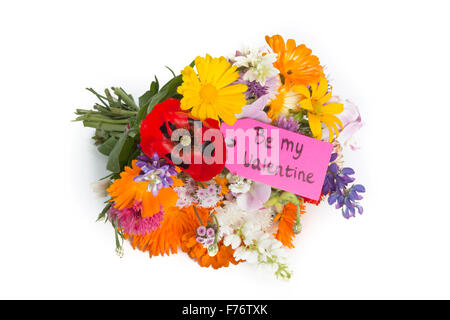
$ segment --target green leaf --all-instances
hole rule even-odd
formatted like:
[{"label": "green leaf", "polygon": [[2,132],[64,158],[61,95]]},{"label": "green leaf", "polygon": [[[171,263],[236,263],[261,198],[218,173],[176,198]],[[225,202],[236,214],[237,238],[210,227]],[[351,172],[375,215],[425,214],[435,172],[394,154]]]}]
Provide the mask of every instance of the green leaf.
[{"label": "green leaf", "polygon": [[109,137],[104,143],[98,147],[98,151],[103,154],[107,156],[109,156],[111,152],[116,144],[118,140],[118,139],[114,137]]},{"label": "green leaf", "polygon": [[107,164],[107,169],[112,172],[117,173],[121,172],[124,166],[128,164],[130,157],[134,154],[136,149],[137,149],[137,145],[135,140],[129,136],[129,130],[125,131],[122,134],[115,144],[109,155],[109,158]]},{"label": "green leaf", "polygon": [[129,160],[134,152],[137,148],[137,146],[134,139],[130,137],[128,137],[125,141],[125,142],[119,156],[120,170],[121,171],[122,171],[124,166],[128,164],[129,164]]},{"label": "green leaf", "polygon": [[152,81],[150,88],[147,92],[146,92],[140,97],[139,98],[139,104],[140,108],[147,107],[150,102],[151,98],[158,92],[159,88],[159,82],[157,78],[155,76],[155,81]]},{"label": "green leaf", "polygon": [[122,134],[111,151],[109,155],[109,158],[107,164],[107,168],[109,171],[117,173],[121,171],[121,169],[120,156],[127,140],[128,136],[128,131],[126,131],[122,133]]},{"label": "green leaf", "polygon": [[140,109],[138,113],[137,118],[138,122],[141,122],[145,117],[148,113],[147,110],[153,96],[158,93],[159,87],[159,82],[157,78],[155,76],[155,81],[152,82],[149,90],[140,97],[139,100]]},{"label": "green leaf", "polygon": [[183,76],[179,75],[175,77],[165,84],[158,93],[153,96],[150,103],[149,104],[148,113],[151,111],[154,106],[160,103],[169,98],[171,98],[177,94],[177,88],[181,85],[182,81],[182,77]]},{"label": "green leaf", "polygon": [[165,67],[172,73],[173,77],[176,77],[176,75],[172,69],[170,67],[166,66]]},{"label": "green leaf", "polygon": [[98,222],[99,221],[106,220],[106,214],[111,207],[112,205],[112,203],[108,203],[104,208],[100,214],[98,216],[96,221]]}]

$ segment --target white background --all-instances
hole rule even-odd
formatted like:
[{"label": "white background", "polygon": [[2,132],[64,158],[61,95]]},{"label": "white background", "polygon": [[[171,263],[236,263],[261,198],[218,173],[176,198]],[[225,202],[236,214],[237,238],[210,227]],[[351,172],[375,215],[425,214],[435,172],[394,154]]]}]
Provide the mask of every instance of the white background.
[{"label": "white background", "polygon": [[[450,29],[448,1],[226,1],[1,1],[0,8],[1,173],[0,178],[0,298],[143,298],[147,299],[182,298],[240,299],[387,298],[450,298],[450,211],[448,207],[448,144],[450,55],[448,35]],[[291,250],[291,266],[295,273],[290,282],[283,282],[247,264],[217,270],[201,268],[184,254],[149,259],[147,254],[134,250],[127,244],[123,260],[114,255],[114,239],[111,225],[94,222],[103,202],[92,194],[89,183],[105,175],[106,158],[98,154],[90,139],[94,131],[72,122],[74,108],[89,108],[96,100],[84,87],[101,89],[120,85],[137,97],[147,89],[155,74],[164,81],[171,77],[164,65],[179,71],[198,54],[227,55],[245,45],[264,45],[264,35],[277,33],[307,44],[326,66],[333,80],[334,93],[358,103],[366,125],[358,136],[363,149],[356,153],[346,152],[346,164],[356,169],[358,181],[366,185],[368,192],[364,201],[365,214],[348,221],[326,203],[319,207],[309,206],[303,221],[303,232],[295,239],[296,248]]]}]

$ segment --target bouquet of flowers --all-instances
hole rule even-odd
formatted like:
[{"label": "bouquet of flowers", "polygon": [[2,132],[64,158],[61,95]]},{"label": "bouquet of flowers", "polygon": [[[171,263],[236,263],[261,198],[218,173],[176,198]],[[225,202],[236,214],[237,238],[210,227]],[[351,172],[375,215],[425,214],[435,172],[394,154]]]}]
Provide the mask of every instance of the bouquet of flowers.
[{"label": "bouquet of flowers", "polygon": [[[95,128],[94,140],[99,152],[108,157],[107,169],[112,173],[93,184],[94,191],[107,198],[105,206],[97,219],[110,223],[114,229],[117,255],[123,256],[123,241],[128,240],[133,248],[146,252],[151,256],[175,254],[181,250],[203,267],[219,268],[248,262],[267,267],[280,278],[290,278],[292,273],[286,263],[288,249],[294,247],[293,239],[301,230],[301,217],[306,211],[307,204],[317,205],[324,200],[341,210],[343,217],[349,218],[364,211],[359,202],[365,189],[362,185],[354,183],[354,170],[344,166],[342,150],[346,145],[355,151],[358,147],[352,135],[363,125],[356,104],[333,95],[331,86],[317,57],[304,44],[298,45],[291,39],[285,41],[280,35],[266,36],[267,48],[241,50],[228,57],[198,56],[177,75],[171,70],[173,78],[161,87],[156,76],[149,89],[137,101],[121,88],[106,89],[102,95],[88,88],[98,99],[92,110],[76,109],[76,116],[86,127]],[[224,126],[233,126],[243,119],[250,119],[329,145],[330,149],[320,183],[321,195],[315,199],[240,175],[227,166],[227,148],[229,142],[223,130]]]}]

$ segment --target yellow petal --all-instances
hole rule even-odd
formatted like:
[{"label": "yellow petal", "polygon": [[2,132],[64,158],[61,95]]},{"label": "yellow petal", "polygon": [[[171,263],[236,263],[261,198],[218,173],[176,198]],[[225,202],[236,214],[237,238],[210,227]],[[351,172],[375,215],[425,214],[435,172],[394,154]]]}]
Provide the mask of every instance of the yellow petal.
[{"label": "yellow petal", "polygon": [[315,138],[320,139],[322,138],[322,130],[320,120],[318,116],[310,112],[308,112],[308,115],[309,125],[312,133]]},{"label": "yellow petal", "polygon": [[302,108],[306,110],[312,111],[313,110],[312,103],[310,99],[304,99],[299,102],[301,108]]},{"label": "yellow petal", "polygon": [[218,95],[220,96],[233,95],[238,94],[242,94],[244,97],[243,93],[247,91],[248,87],[244,84],[234,84],[236,85],[231,85],[220,89],[219,91],[218,89]]},{"label": "yellow petal", "polygon": [[338,114],[342,112],[343,110],[343,104],[339,103],[333,103],[329,104],[323,105],[323,113],[328,114]]},{"label": "yellow petal", "polygon": [[323,97],[327,93],[328,89],[328,83],[326,79],[327,78],[321,78],[321,79],[317,88],[318,89],[313,92],[312,98],[318,100]]},{"label": "yellow petal", "polygon": [[315,97],[316,95],[316,93],[318,85],[316,84],[312,84],[310,85],[312,94],[311,97]]},{"label": "yellow petal", "polygon": [[222,109],[219,113],[219,117],[226,123],[229,125],[233,125],[234,124],[236,120],[236,116],[232,113],[225,109]]},{"label": "yellow petal", "polygon": [[325,121],[329,123],[338,124],[343,130],[343,125],[340,119],[337,117],[333,115],[329,114],[324,114],[322,117],[324,120]]},{"label": "yellow petal", "polygon": [[330,125],[329,125],[325,122],[323,122],[328,129],[329,131],[329,142],[331,143],[333,141],[334,137],[334,133]]},{"label": "yellow petal", "polygon": [[307,98],[310,98],[310,93],[309,89],[305,86],[301,85],[297,85],[292,88],[292,91],[296,92],[302,95]]},{"label": "yellow petal", "polygon": [[332,92],[331,91],[329,92],[324,96],[317,101],[322,105],[323,105],[329,101],[332,95]]}]

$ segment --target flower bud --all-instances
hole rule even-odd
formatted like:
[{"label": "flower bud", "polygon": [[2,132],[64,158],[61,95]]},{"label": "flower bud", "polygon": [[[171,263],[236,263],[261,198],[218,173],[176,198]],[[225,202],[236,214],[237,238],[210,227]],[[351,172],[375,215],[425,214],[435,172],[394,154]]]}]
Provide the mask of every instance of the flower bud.
[{"label": "flower bud", "polygon": [[121,258],[124,256],[124,250],[122,246],[117,246],[115,250],[116,254]]},{"label": "flower bud", "polygon": [[293,232],[296,234],[300,233],[302,229],[302,227],[300,223],[296,224],[293,226]]},{"label": "flower bud", "polygon": [[216,255],[217,254],[219,249],[218,248],[217,244],[213,244],[208,247],[208,253],[210,257],[211,255],[211,257]]}]

